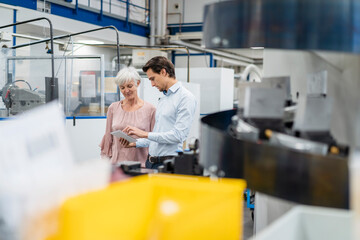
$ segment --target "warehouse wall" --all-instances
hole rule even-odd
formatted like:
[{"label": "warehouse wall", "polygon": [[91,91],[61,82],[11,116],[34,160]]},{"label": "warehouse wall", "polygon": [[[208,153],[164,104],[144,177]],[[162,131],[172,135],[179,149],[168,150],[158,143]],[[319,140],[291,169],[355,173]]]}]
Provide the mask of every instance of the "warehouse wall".
[{"label": "warehouse wall", "polygon": [[[205,5],[217,2],[219,2],[219,0],[195,0],[197,1],[189,0],[168,0],[168,13],[172,13],[172,14],[168,16],[168,24],[172,24],[179,23],[181,18],[181,23],[198,23],[203,21],[203,13]],[[177,9],[175,6],[176,4],[178,7]],[[173,14],[174,13],[178,13],[177,14]]]}]

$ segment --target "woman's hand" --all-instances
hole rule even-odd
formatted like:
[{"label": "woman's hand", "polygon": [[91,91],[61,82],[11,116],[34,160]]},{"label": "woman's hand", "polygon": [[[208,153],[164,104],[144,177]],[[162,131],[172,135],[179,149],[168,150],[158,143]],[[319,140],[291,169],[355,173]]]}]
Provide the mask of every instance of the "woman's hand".
[{"label": "woman's hand", "polygon": [[120,144],[124,146],[125,148],[129,148],[136,147],[136,143],[134,142],[135,143],[130,143],[130,142],[123,138],[119,138]]},{"label": "woman's hand", "polygon": [[124,132],[129,135],[134,135],[140,138],[147,138],[148,136],[148,132],[141,130],[138,128],[130,126],[128,126],[122,130]]}]

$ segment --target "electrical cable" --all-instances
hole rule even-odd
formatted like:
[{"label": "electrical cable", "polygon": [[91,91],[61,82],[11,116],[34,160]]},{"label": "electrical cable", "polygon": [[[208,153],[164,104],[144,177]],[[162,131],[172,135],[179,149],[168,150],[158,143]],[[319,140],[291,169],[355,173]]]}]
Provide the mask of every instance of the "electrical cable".
[{"label": "electrical cable", "polygon": [[70,42],[72,42],[72,36],[70,36],[66,44],[66,47],[64,49],[63,58],[62,58],[57,71],[55,75],[55,77],[57,77],[61,67],[62,63],[63,63],[67,48],[68,48]]}]

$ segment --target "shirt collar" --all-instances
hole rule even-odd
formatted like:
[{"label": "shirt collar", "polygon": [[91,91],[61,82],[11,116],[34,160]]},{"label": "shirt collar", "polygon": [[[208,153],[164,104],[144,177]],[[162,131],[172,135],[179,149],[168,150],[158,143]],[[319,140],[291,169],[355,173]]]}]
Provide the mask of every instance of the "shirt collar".
[{"label": "shirt collar", "polygon": [[176,83],[169,88],[167,92],[165,91],[163,91],[164,95],[169,95],[171,93],[175,93],[181,86],[181,84],[178,80]]}]

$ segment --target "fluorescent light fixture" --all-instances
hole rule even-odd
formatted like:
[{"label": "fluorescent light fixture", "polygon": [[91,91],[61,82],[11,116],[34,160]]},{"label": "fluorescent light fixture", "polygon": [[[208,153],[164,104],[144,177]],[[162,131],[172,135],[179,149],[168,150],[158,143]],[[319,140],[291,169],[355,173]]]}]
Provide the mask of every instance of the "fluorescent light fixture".
[{"label": "fluorescent light fixture", "polygon": [[265,48],[263,47],[251,47],[251,49],[256,50],[261,50]]},{"label": "fluorescent light fixture", "polygon": [[79,40],[77,41],[76,42],[76,43],[85,44],[104,44],[104,42],[95,40]]}]

